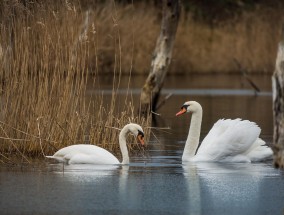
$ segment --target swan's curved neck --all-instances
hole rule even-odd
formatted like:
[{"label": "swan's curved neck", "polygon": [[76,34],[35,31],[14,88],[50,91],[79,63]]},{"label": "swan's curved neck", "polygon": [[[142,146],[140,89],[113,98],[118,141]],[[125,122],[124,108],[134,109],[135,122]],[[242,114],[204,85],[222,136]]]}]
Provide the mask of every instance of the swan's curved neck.
[{"label": "swan's curved neck", "polygon": [[192,115],[190,127],[184,150],[182,158],[182,160],[187,160],[193,157],[195,154],[199,144],[200,134],[202,118],[202,108],[200,107],[197,112],[192,113]]},{"label": "swan's curved neck", "polygon": [[122,155],[122,164],[129,164],[129,158],[128,151],[126,143],[126,136],[129,130],[128,127],[124,127],[121,131],[119,135],[119,142],[120,148]]}]

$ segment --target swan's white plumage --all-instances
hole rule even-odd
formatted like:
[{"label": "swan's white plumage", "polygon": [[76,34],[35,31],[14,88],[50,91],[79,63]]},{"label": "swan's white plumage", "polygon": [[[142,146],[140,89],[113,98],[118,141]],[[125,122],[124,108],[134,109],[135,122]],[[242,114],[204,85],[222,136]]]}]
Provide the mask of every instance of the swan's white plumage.
[{"label": "swan's white plumage", "polygon": [[[183,161],[201,161],[236,162],[255,162],[260,161],[271,158],[273,153],[269,147],[265,146],[265,142],[259,138],[261,130],[255,123],[248,120],[234,119],[236,120],[226,119],[227,120],[222,119],[217,121],[202,142],[195,156],[187,154],[183,155]],[[192,122],[194,122],[190,125],[194,128],[195,124],[201,123],[202,117],[202,109],[200,105],[196,102],[186,102],[184,106],[188,108],[187,112],[191,112],[193,109],[192,116]],[[196,143],[189,143],[185,147],[197,147]],[[199,134],[195,134],[195,136],[200,136],[200,129],[198,130]],[[193,134],[189,134],[188,140],[192,140],[190,136]]]},{"label": "swan's white plumage", "polygon": [[[107,164],[120,164],[119,160],[112,154],[108,151],[100,147],[94,145],[86,144],[79,144],[75,145],[68,146],[59,150],[52,156],[47,156],[45,157],[55,159],[60,162],[64,162],[70,164],[100,164],[98,165]],[[124,126],[119,135],[119,142],[123,160],[122,159],[122,164],[129,164],[129,159],[128,152],[126,144],[126,136],[129,132],[135,135],[143,145],[144,144],[143,137],[144,137],[143,130],[140,125],[131,123]]]},{"label": "swan's white plumage", "polygon": [[272,158],[272,154],[273,154],[272,150],[267,146],[266,146],[264,141],[262,139],[258,138],[257,139],[254,143],[246,152],[246,156],[248,156],[252,162],[255,162],[267,159],[268,158]]},{"label": "swan's white plumage", "polygon": [[73,145],[63,148],[59,150],[52,156],[48,156],[49,158],[53,158],[61,162],[65,162],[69,164],[118,164],[120,163],[118,159],[112,154],[106,150],[100,147],[94,145],[82,144],[76,144],[78,145]]}]

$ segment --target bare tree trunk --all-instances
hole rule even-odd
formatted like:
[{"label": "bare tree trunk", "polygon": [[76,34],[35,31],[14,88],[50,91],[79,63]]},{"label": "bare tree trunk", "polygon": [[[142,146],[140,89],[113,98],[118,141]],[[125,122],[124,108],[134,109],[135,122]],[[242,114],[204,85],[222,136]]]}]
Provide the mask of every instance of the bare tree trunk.
[{"label": "bare tree trunk", "polygon": [[276,66],[275,71],[272,78],[273,94],[273,104],[274,126],[274,163],[275,167],[277,167],[284,168],[284,26],[283,24],[282,29],[281,40],[278,46],[278,51],[276,61]]},{"label": "bare tree trunk", "polygon": [[150,72],[142,89],[140,100],[141,104],[140,111],[144,116],[148,116],[151,109],[155,112],[155,110],[162,86],[171,61],[171,55],[177,29],[180,13],[180,0],[163,0],[163,15],[160,35],[157,41],[152,61],[151,66]]}]

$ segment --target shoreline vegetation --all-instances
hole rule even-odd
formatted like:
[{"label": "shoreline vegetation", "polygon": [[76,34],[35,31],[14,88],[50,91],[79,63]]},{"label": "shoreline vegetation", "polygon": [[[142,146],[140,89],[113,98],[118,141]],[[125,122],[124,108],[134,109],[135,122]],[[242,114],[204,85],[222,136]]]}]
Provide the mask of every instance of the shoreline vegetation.
[{"label": "shoreline vegetation", "polygon": [[[52,154],[57,150],[68,145],[79,143],[92,143],[108,149],[113,152],[118,150],[118,130],[112,128],[121,128],[130,121],[142,125],[149,138],[151,122],[138,115],[131,95],[127,94],[125,101],[118,101],[116,91],[120,88],[120,75],[128,75],[130,83],[132,75],[146,75],[149,71],[152,55],[160,29],[161,11],[158,1],[138,1],[133,3],[126,1],[74,1],[69,0],[40,1],[0,1],[0,87],[1,91],[0,132],[0,163],[15,163],[14,158],[28,164],[33,156],[37,158]],[[273,74],[277,46],[280,35],[280,24],[283,19],[283,3],[271,4],[260,1],[252,6],[243,5],[235,6],[240,10],[230,10],[221,17],[206,14],[207,9],[197,5],[197,1],[191,1],[183,7],[173,52],[173,58],[169,75],[196,73],[202,74],[216,72],[230,73],[239,72],[235,60],[250,73]],[[113,76],[113,91],[111,101],[103,102],[103,95],[92,95],[91,99],[86,99],[86,83],[93,82],[94,88],[100,88],[99,77],[102,75]],[[137,146],[132,144],[131,150]]]},{"label": "shoreline vegetation", "polygon": [[[112,31],[112,41],[114,49],[112,58],[116,61],[112,70],[113,76],[113,87],[111,99],[107,103],[103,99],[103,94],[86,96],[87,83],[93,82],[93,86],[97,88],[99,84],[97,77],[99,66],[97,62],[97,57],[90,59],[90,49],[96,53],[100,42],[96,34],[95,26],[86,21],[86,13],[80,10],[80,8],[66,1],[64,6],[42,2],[26,7],[20,3],[15,5],[7,3],[2,9],[1,38],[1,83],[0,142],[0,162],[7,164],[26,163],[32,162],[32,158],[42,158],[46,155],[51,155],[60,148],[77,143],[92,143],[107,149],[112,152],[116,152],[119,146],[118,142],[119,130],[114,128],[121,128],[129,122],[139,123],[143,128],[147,138],[149,134],[150,119],[146,120],[138,115],[134,109],[133,100],[130,94],[122,101],[118,101],[116,92],[120,86],[121,68],[121,58],[122,58],[119,28],[114,23]],[[132,137],[130,137],[133,144],[129,145],[130,151],[138,147]],[[88,64],[93,59],[95,63],[95,68],[90,68]],[[115,20],[116,14],[115,7],[111,12]]]}]

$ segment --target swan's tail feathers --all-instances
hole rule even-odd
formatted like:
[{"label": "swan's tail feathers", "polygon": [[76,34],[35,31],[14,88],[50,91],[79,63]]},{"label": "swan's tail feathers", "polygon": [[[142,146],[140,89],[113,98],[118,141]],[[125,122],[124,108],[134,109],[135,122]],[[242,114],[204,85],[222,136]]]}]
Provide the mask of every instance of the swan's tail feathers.
[{"label": "swan's tail feathers", "polygon": [[258,138],[250,148],[247,152],[247,155],[253,163],[254,162],[268,160],[273,158],[273,153],[272,149],[268,147],[262,139]]},{"label": "swan's tail feathers", "polygon": [[60,162],[66,162],[64,158],[52,156],[45,156],[45,157],[50,159],[54,159]]},{"label": "swan's tail feathers", "polygon": [[44,156],[47,158],[52,158],[53,160],[54,156]]}]

